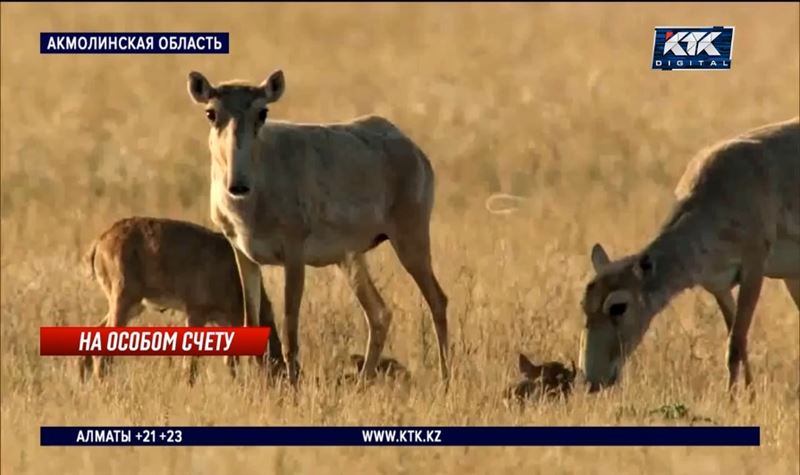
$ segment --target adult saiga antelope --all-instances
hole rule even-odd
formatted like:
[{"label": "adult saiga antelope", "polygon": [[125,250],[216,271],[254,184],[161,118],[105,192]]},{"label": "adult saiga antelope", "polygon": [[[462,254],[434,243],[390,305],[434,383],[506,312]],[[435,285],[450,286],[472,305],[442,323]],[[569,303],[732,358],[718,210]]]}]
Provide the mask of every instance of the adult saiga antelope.
[{"label": "adult saiga antelope", "polygon": [[439,348],[441,378],[447,380],[447,298],[434,275],[430,247],[430,221],[434,200],[434,171],[424,152],[389,120],[376,116],[360,117],[347,122],[324,124],[306,124],[267,120],[268,106],[282,96],[285,86],[284,74],[279,69],[257,86],[234,80],[214,86],[199,72],[189,73],[188,92],[194,101],[205,106],[205,114],[210,123],[209,145],[211,156],[211,218],[233,244],[246,301],[245,325],[253,325],[259,312],[258,290],[261,285],[260,265],[282,265],[285,271],[284,360],[293,386],[297,379],[299,311],[304,290],[305,266],[322,267],[336,265],[348,274],[350,284],[366,315],[368,334],[362,377],[373,377],[392,319],[369,274],[364,254],[388,239],[406,271],[412,276],[431,310]]},{"label": "adult saiga antelope", "polygon": [[[729,391],[736,383],[740,367],[744,367],[745,386],[749,387],[752,377],[747,357],[747,337],[764,278],[782,279],[800,310],[800,118],[759,127],[700,151],[690,163],[675,190],[677,201],[669,218],[651,241],[637,253],[612,261],[601,245],[595,244],[590,255],[596,274],[586,287],[582,303],[586,321],[581,341],[581,366],[592,391],[616,383],[626,356],[638,346],[655,315],[679,292],[699,285],[714,296],[723,316],[729,335],[727,362]],[[740,289],[735,302],[731,290],[738,284]]]}]

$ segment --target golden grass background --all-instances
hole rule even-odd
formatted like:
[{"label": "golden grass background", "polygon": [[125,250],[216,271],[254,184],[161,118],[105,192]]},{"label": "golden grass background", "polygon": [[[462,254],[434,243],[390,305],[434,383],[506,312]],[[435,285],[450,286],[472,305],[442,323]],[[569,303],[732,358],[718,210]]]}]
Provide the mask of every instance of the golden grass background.
[{"label": "golden grass background", "polygon": [[[590,273],[588,248],[599,240],[616,256],[642,246],[668,212],[672,189],[691,154],[701,146],[758,125],[798,114],[798,4],[199,4],[2,4],[2,13],[2,458],[3,474],[232,473],[578,473],[797,474],[799,434],[799,315],[780,282],[767,282],[751,333],[751,357],[759,394],[756,404],[729,403],[725,394],[724,325],[712,298],[698,291],[682,294],[656,321],[627,370],[624,385],[599,397],[577,396],[568,403],[509,409],[498,400],[501,388],[515,377],[518,350],[538,360],[577,358],[580,293]],[[72,359],[38,357],[39,326],[92,324],[107,311],[100,289],[86,279],[77,261],[93,238],[116,219],[135,214],[180,218],[209,225],[207,123],[186,93],[186,74],[196,68],[214,81],[236,78],[260,81],[278,67],[286,72],[287,93],[271,111],[274,118],[308,121],[340,120],[367,113],[385,114],[416,140],[432,159],[438,179],[433,231],[435,268],[448,295],[454,378],[449,395],[438,395],[435,342],[426,305],[387,245],[369,256],[379,287],[396,314],[385,353],[408,364],[415,379],[407,389],[380,384],[362,394],[324,384],[344,369],[349,352],[362,352],[367,332],[358,304],[334,269],[309,270],[301,317],[301,358],[305,371],[323,382],[306,384],[293,403],[278,389],[261,389],[254,381],[230,383],[221,359],[203,358],[198,386],[186,387],[181,366],[159,358],[118,359],[107,385],[80,385]],[[642,414],[653,407],[679,403],[721,424],[760,424],[763,446],[752,448],[39,448],[39,425],[228,425],[291,424],[504,425],[663,424],[672,422]],[[230,55],[39,55],[40,31],[231,31]],[[727,72],[660,72],[649,70],[654,25],[735,25],[734,66]],[[531,196],[530,205],[511,217],[489,215],[482,206],[487,194],[501,190]],[[282,276],[279,269],[263,269],[281,324]],[[146,314],[137,324],[182,324],[180,317]]]}]

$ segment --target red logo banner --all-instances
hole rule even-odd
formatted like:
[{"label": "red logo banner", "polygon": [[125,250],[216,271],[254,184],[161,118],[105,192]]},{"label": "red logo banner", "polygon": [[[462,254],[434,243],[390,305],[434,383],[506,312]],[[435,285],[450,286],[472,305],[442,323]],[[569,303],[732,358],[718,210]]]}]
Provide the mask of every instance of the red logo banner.
[{"label": "red logo banner", "polygon": [[176,355],[219,356],[229,355],[236,356],[260,356],[265,353],[271,328],[267,327],[95,327],[40,327],[40,356],[77,356],[81,355],[106,356],[172,356]]}]

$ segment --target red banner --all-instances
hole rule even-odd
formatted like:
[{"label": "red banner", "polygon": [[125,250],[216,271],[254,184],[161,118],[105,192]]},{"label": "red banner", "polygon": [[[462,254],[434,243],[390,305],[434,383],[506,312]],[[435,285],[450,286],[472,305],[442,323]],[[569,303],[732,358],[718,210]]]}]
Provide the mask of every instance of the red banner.
[{"label": "red banner", "polygon": [[80,355],[107,356],[171,356],[176,355],[221,356],[226,355],[249,356],[259,356],[265,353],[271,328],[267,327],[40,327],[40,356],[76,356]]}]

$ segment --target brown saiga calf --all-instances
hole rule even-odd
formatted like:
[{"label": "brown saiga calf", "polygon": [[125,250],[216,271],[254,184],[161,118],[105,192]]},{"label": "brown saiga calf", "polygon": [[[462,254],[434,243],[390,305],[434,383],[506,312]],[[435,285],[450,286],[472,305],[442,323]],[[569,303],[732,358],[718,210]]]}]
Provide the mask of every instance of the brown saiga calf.
[{"label": "brown saiga calf", "polygon": [[[115,222],[93,242],[85,258],[91,276],[105,293],[108,303],[108,313],[97,326],[124,327],[147,307],[161,312],[171,309],[186,313],[186,325],[196,327],[214,324],[233,327],[242,326],[243,302],[240,282],[232,247],[223,235],[196,224],[169,219],[142,217],[131,217]],[[273,368],[282,368],[281,343],[274,325],[272,309],[262,287],[259,325],[272,327],[269,340],[269,357]],[[106,371],[108,357],[84,357],[80,366],[82,379],[93,370],[96,377],[101,380]],[[194,384],[197,371],[197,356],[189,357],[189,383]],[[226,357],[226,361],[233,376],[238,357]]]},{"label": "brown saiga calf", "polygon": [[504,393],[504,398],[522,400],[529,399],[568,397],[571,393],[577,374],[577,369],[573,361],[570,370],[563,363],[553,361],[537,365],[530,361],[524,354],[519,353],[518,367],[523,379],[507,388]]}]

